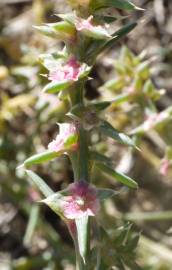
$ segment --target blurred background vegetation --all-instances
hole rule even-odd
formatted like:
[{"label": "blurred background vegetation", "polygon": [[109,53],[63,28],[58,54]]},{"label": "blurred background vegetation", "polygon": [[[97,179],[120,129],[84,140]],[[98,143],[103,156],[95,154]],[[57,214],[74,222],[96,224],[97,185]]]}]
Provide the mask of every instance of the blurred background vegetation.
[{"label": "blurred background vegetation", "polygon": [[[47,51],[58,50],[63,46],[55,40],[43,36],[34,30],[33,25],[38,25],[44,22],[53,22],[57,20],[55,14],[70,10],[64,0],[0,0],[0,7],[0,175],[1,186],[0,193],[0,269],[5,270],[13,269],[18,270],[61,269],[70,270],[74,269],[75,260],[72,241],[65,226],[52,211],[35,203],[41,196],[36,188],[31,186],[23,172],[15,169],[26,158],[45,149],[57,132],[55,123],[62,121],[68,109],[65,101],[60,101],[54,95],[41,94],[41,90],[46,82],[46,78],[39,76],[45,72],[38,59],[39,55]],[[135,4],[145,9],[145,12],[135,12],[130,15],[132,20],[138,20],[139,24],[134,31],[117,44],[114,48],[100,56],[91,74],[95,79],[88,82],[86,86],[86,99],[91,100],[98,99],[107,100],[114,99],[118,100],[105,113],[110,123],[120,130],[130,132],[143,123],[148,109],[157,113],[167,109],[172,103],[172,0],[134,0]],[[124,146],[120,146],[109,140],[102,142],[97,133],[93,133],[93,142],[98,150],[107,154],[117,169],[130,175],[138,181],[139,187],[138,191],[129,191],[106,201],[99,219],[105,228],[113,231],[118,226],[128,226],[127,221],[133,221],[132,231],[141,232],[137,253],[137,262],[146,270],[172,270],[172,264],[172,170],[169,163],[169,170],[163,176],[160,170],[164,156],[171,160],[172,133],[171,110],[165,122],[158,124],[147,130],[137,137],[141,151],[134,151]],[[54,162],[34,167],[35,169],[55,191],[63,188],[72,181],[73,176],[69,160],[65,156],[59,158]],[[94,182],[102,187],[118,188],[117,182],[103,175],[97,170],[94,174]],[[126,15],[117,10],[113,11],[118,16]],[[131,95],[138,92],[142,94]]]}]

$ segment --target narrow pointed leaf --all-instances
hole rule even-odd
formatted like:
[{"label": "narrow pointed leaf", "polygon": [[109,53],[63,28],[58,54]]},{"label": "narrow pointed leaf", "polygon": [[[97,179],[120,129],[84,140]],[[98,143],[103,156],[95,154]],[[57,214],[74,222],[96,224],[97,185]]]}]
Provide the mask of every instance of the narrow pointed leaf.
[{"label": "narrow pointed leaf", "polygon": [[89,106],[94,108],[96,112],[98,112],[105,109],[112,104],[111,103],[110,101],[105,101],[103,102],[98,102],[90,104],[91,105]]},{"label": "narrow pointed leaf", "polygon": [[120,39],[126,35],[134,29],[137,25],[137,23],[135,22],[131,22],[133,23],[130,23],[126,25],[117,31],[112,35],[113,37],[109,40],[99,49],[99,53],[106,49],[111,47]]},{"label": "narrow pointed leaf", "polygon": [[82,257],[84,264],[86,263],[86,259],[88,246],[88,216],[86,216],[75,220],[77,231],[78,243],[80,256]]},{"label": "narrow pointed leaf", "polygon": [[55,31],[48,26],[44,25],[42,26],[35,26],[33,27],[41,33],[47,36],[51,37],[55,37]]},{"label": "narrow pointed leaf", "polygon": [[121,95],[117,95],[116,98],[113,99],[111,103],[117,105],[118,105],[124,102],[129,101],[130,97],[130,94],[119,94]]},{"label": "narrow pointed leaf", "polygon": [[92,9],[95,10],[103,8],[112,7],[124,10],[129,10],[140,9],[138,8],[134,5],[134,4],[127,0],[96,0],[91,2],[93,3],[92,5]]},{"label": "narrow pointed leaf", "polygon": [[34,233],[35,229],[39,219],[40,205],[35,204],[33,205],[32,205],[29,216],[29,220],[27,225],[25,234],[23,240],[24,246],[28,247],[31,243],[32,237]]},{"label": "narrow pointed leaf", "polygon": [[95,151],[91,151],[90,154],[90,159],[93,161],[107,164],[111,164],[111,159],[107,157],[106,156],[99,153]]},{"label": "narrow pointed leaf", "polygon": [[69,35],[74,35],[75,33],[75,28],[72,24],[67,22],[68,21],[62,21],[60,22],[47,24],[48,26],[49,27],[54,30],[58,32],[59,33],[64,34],[62,33],[66,34],[65,33]]},{"label": "narrow pointed leaf", "polygon": [[132,240],[131,238],[127,246],[126,251],[128,251],[128,252],[132,250],[132,251],[136,249],[137,248],[140,236],[140,233],[135,234],[132,238]]},{"label": "narrow pointed leaf", "polygon": [[81,30],[82,33],[87,36],[91,38],[101,40],[105,39],[109,39],[111,37],[106,30],[102,28],[103,29],[99,29],[95,27],[96,28],[90,29],[92,30],[88,29],[85,29]]},{"label": "narrow pointed leaf", "polygon": [[128,223],[124,224],[125,225],[119,228],[118,229],[116,233],[117,233],[116,237],[115,238],[115,245],[118,246],[124,245],[126,243],[129,233],[131,229],[132,225],[131,223],[127,222]]},{"label": "narrow pointed leaf", "polygon": [[110,24],[111,23],[117,20],[117,17],[111,16],[95,16],[96,19],[102,22]]},{"label": "narrow pointed leaf", "polygon": [[24,161],[24,166],[28,168],[29,167],[35,164],[40,164],[44,162],[49,161],[58,157],[60,153],[58,152],[56,152],[48,150],[47,151],[34,155]]},{"label": "narrow pointed leaf", "polygon": [[128,189],[127,187],[123,187],[119,190],[115,190],[103,188],[97,188],[97,197],[98,197],[100,201],[102,201],[113,196],[115,196],[127,191]]},{"label": "narrow pointed leaf", "polygon": [[43,88],[43,92],[52,93],[58,93],[60,91],[64,90],[69,87],[72,83],[71,81],[64,80],[62,81],[58,81],[54,82],[54,81],[49,83]]},{"label": "narrow pointed leaf", "polygon": [[106,189],[100,188],[98,189],[97,190],[97,197],[98,197],[100,201],[102,201],[115,195],[117,193],[115,191],[111,189]]},{"label": "narrow pointed leaf", "polygon": [[54,193],[53,191],[46,183],[42,178],[32,171],[30,170],[26,170],[27,175],[29,176],[32,181],[42,193],[45,197],[47,197],[53,194]]},{"label": "narrow pointed leaf", "polygon": [[120,143],[123,144],[130,146],[136,147],[136,146],[132,139],[128,136],[123,133],[116,130],[112,125],[105,121],[104,121],[100,124],[99,128],[100,130],[103,134],[116,140]]},{"label": "narrow pointed leaf", "polygon": [[63,199],[63,195],[59,192],[55,192],[57,193],[53,193],[45,199],[40,202],[42,202],[44,203],[48,206],[58,215],[62,217],[63,217],[62,209],[61,204],[61,203]]},{"label": "narrow pointed leaf", "polygon": [[114,178],[119,182],[122,183],[127,186],[131,188],[138,188],[138,186],[137,182],[133,180],[133,179],[126,175],[122,173],[118,172],[106,165],[102,164],[98,163],[100,164],[96,164],[96,165],[99,169],[103,171],[103,173],[107,174]]}]

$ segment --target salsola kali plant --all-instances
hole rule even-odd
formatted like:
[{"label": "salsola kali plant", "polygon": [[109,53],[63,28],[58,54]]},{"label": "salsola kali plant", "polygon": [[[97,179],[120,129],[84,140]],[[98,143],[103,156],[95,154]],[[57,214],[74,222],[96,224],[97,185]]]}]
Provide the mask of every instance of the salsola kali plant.
[{"label": "salsola kali plant", "polygon": [[[59,123],[59,134],[47,145],[47,151],[35,155],[27,159],[23,164],[29,177],[40,190],[46,198],[41,201],[49,206],[67,225],[74,242],[76,255],[76,269],[107,269],[109,266],[102,262],[101,253],[102,248],[101,244],[106,234],[95,219],[100,211],[102,201],[116,194],[114,190],[103,188],[99,188],[91,184],[92,178],[92,171],[94,166],[106,174],[128,187],[136,189],[138,185],[133,179],[113,169],[107,157],[94,150],[91,139],[91,132],[96,129],[99,133],[111,138],[122,144],[132,147],[137,148],[132,138],[117,130],[108,122],[103,117],[102,111],[111,105],[114,101],[104,101],[88,102],[85,97],[85,83],[90,79],[89,75],[92,68],[98,55],[128,33],[136,26],[136,22],[131,22],[125,25],[113,34],[111,29],[110,24],[119,19],[109,14],[109,8],[132,11],[138,9],[134,4],[127,0],[69,0],[68,3],[74,11],[68,14],[61,14],[57,15],[59,20],[55,23],[51,23],[35,27],[38,31],[53,38],[57,38],[64,43],[64,47],[61,51],[50,54],[40,55],[40,61],[48,71],[47,78],[49,82],[43,89],[44,94],[58,94],[58,98],[66,101],[69,106],[69,110],[66,116],[66,123]],[[74,175],[74,182],[65,189],[54,193],[44,180],[28,168],[33,165],[52,160],[61,155],[67,155],[71,162]],[[127,242],[129,227],[127,225],[122,232],[118,231],[116,238],[116,246],[112,247],[116,249],[114,254],[109,262],[110,267],[115,266],[114,259],[118,262],[116,265],[120,269],[124,269],[124,265],[123,260],[132,269],[140,269],[134,261],[133,249],[134,251],[138,239],[133,239],[132,244]],[[96,241],[92,241],[92,234],[96,227],[97,237]],[[122,242],[122,247],[118,244]],[[90,263],[93,258],[94,263]]]},{"label": "salsola kali plant", "polygon": [[[146,52],[142,52],[139,56],[133,54],[128,48],[124,46],[121,51],[117,59],[113,61],[115,77],[109,80],[99,88],[101,93],[105,97],[104,93],[108,94],[108,98],[112,97],[114,99],[113,108],[109,114],[109,119],[114,119],[114,114],[117,116],[114,121],[118,122],[118,128],[122,128],[126,130],[128,134],[133,135],[138,142],[139,140],[139,147],[142,148],[143,142],[140,137],[145,136],[157,144],[157,147],[161,150],[163,158],[154,164],[156,168],[158,168],[160,173],[165,176],[167,175],[172,161],[172,150],[171,143],[168,137],[168,128],[171,121],[172,113],[172,105],[159,112],[158,102],[165,93],[164,89],[157,90],[151,78],[151,63],[153,59],[146,60]],[[124,121],[118,121],[118,118],[122,118]]]}]

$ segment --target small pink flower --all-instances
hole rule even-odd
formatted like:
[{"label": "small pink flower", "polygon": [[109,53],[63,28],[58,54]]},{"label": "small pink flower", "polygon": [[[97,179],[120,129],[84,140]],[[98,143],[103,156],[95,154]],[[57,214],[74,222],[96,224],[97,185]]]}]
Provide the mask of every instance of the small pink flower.
[{"label": "small pink flower", "polygon": [[81,182],[76,182],[70,185],[69,186],[67,190],[69,193],[69,195],[64,197],[64,199],[61,206],[63,210],[63,214],[66,219],[70,219],[71,220],[81,218],[85,216],[95,216],[100,208],[99,201],[96,195],[96,188],[93,186],[83,181],[79,181]]},{"label": "small pink flower", "polygon": [[83,19],[78,17],[77,19],[76,28],[78,31],[81,31],[85,29],[88,30],[92,30],[94,27],[91,22],[93,18],[93,16],[91,16],[87,19]]},{"label": "small pink flower", "polygon": [[[78,138],[78,134],[76,125],[73,123],[64,123],[59,125],[60,127],[59,133],[56,138],[56,139],[49,143],[48,148],[51,150],[56,152],[68,150],[69,147],[70,149],[71,150],[76,150],[78,146],[78,141],[77,143]],[[74,137],[74,139],[73,143],[68,146],[69,145],[66,145],[68,140],[73,137]]]},{"label": "small pink flower", "polygon": [[104,28],[100,25],[97,26],[92,24],[93,15],[87,18],[88,19],[83,19],[79,17],[76,18],[75,26],[77,30],[78,31],[82,31],[88,34],[89,33],[91,34],[92,32],[92,37],[96,37],[95,38],[99,36],[99,38],[105,38],[110,37],[110,36],[106,30],[105,28]]},{"label": "small pink flower", "polygon": [[72,56],[64,66],[57,66],[55,70],[50,71],[48,79],[54,81],[61,81],[66,80],[77,81],[80,75],[81,69],[81,67],[77,60],[73,57]]},{"label": "small pink flower", "polygon": [[168,159],[164,158],[161,163],[160,169],[160,173],[165,176],[167,175],[170,164],[170,161]]}]

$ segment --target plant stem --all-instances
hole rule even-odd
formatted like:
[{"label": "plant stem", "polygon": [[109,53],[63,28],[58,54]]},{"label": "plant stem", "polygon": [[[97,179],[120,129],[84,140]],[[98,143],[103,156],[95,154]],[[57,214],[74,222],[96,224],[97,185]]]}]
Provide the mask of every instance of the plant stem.
[{"label": "plant stem", "polygon": [[[75,181],[78,181],[83,180],[89,182],[90,179],[89,174],[89,150],[88,146],[87,133],[83,126],[82,121],[81,123],[80,121],[78,130],[79,134],[79,148],[77,152],[70,153],[70,158],[72,165],[74,173],[74,177]],[[80,104],[84,104],[83,91],[84,93],[84,81],[83,81],[79,83],[78,83],[74,90],[71,94],[70,96],[71,102],[71,106],[74,106]],[[74,241],[76,256],[76,269],[79,270],[86,270],[87,268],[87,262],[84,263],[83,259],[80,254],[79,249],[78,239],[76,238]],[[88,220],[87,233],[87,237],[88,237],[86,245],[87,245],[87,253],[89,253],[90,247],[90,229],[89,222]]]},{"label": "plant stem", "polygon": [[84,130],[82,126],[81,125],[79,132],[79,149],[78,158],[78,162],[79,178],[85,181],[89,182],[89,154],[87,138],[87,134],[85,130]]}]

